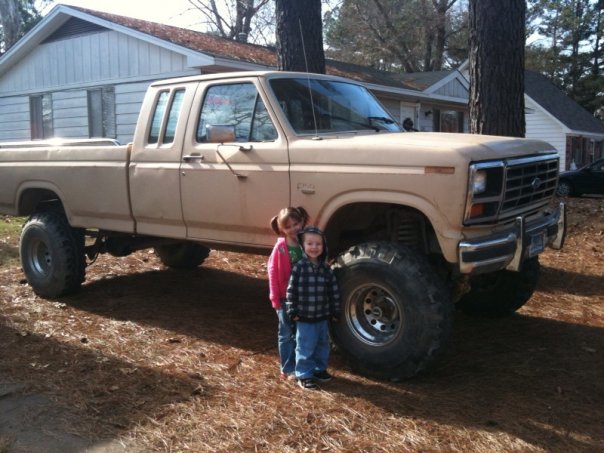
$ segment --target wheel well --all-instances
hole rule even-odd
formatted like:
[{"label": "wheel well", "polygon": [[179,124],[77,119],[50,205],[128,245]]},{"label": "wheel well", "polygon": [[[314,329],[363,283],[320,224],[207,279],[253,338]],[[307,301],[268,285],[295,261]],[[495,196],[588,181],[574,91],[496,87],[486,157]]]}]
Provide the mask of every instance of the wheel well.
[{"label": "wheel well", "polygon": [[429,220],[423,213],[414,208],[384,203],[356,203],[340,207],[330,219],[325,230],[329,246],[330,257],[334,257],[343,251],[356,244],[371,241],[386,241],[399,243],[418,250],[425,254],[441,252],[436,236]]},{"label": "wheel well", "polygon": [[18,213],[21,216],[30,215],[36,211],[40,210],[41,206],[53,207],[58,206],[62,208],[62,204],[58,196],[50,190],[44,189],[27,189],[22,194],[19,202]]}]

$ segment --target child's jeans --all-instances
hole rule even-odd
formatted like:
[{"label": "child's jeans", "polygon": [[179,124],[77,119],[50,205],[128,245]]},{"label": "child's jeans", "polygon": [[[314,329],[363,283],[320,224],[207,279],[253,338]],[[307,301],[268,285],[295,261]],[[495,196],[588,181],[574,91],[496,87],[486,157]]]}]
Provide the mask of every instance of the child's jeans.
[{"label": "child's jeans", "polygon": [[285,308],[276,309],[279,322],[278,325],[278,347],[280,359],[281,372],[288,374],[293,373],[295,369],[295,349],[296,345],[295,340],[295,323],[287,316]]},{"label": "child's jeans", "polygon": [[328,364],[328,359],[330,350],[328,326],[328,321],[324,320],[316,323],[300,322],[296,322],[296,363],[295,370],[296,378],[301,379],[312,378],[316,371],[326,371]]}]

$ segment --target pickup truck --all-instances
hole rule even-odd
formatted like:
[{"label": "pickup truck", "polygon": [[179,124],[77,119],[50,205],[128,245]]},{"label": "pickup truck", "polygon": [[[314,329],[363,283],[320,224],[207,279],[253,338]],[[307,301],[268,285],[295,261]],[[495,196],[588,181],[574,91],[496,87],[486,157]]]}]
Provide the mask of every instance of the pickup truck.
[{"label": "pickup truck", "polygon": [[201,265],[211,249],[268,254],[276,239],[268,220],[285,206],[304,206],[328,238],[329,252],[342,293],[343,313],[330,332],[336,345],[355,370],[384,379],[404,379],[421,371],[441,353],[451,330],[454,306],[473,314],[496,317],[512,314],[530,299],[539,277],[538,255],[548,246],[562,248],[565,231],[565,206],[555,198],[560,158],[549,143],[528,139],[462,134],[403,132],[366,87],[347,79],[322,75],[281,72],[247,72],[197,76],[153,82],[145,96],[132,144],[100,144],[94,140],[60,144],[39,142],[0,144],[0,213],[28,217],[19,240],[22,269],[35,294],[52,299],[81,289],[87,266],[100,252],[120,256],[151,247],[167,267],[186,268]]}]

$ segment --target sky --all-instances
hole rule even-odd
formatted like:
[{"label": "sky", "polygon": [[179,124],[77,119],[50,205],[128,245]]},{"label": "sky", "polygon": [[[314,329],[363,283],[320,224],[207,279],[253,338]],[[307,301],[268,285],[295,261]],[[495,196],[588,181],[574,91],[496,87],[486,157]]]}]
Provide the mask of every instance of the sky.
[{"label": "sky", "polygon": [[184,28],[202,30],[202,26],[200,25],[201,15],[198,11],[192,11],[192,7],[188,0],[78,0],[62,0],[60,1],[52,1],[47,7],[42,10],[43,14],[48,13],[55,5],[60,4],[71,5],[126,16],[133,17],[150,21],[163,23]]}]

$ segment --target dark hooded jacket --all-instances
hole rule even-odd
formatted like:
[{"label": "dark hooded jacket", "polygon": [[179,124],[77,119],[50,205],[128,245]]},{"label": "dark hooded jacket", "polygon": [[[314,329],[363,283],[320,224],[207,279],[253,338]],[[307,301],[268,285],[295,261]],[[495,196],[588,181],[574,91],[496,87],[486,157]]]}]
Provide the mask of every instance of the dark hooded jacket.
[{"label": "dark hooded jacket", "polygon": [[317,322],[339,317],[340,311],[340,294],[335,276],[331,268],[326,264],[327,249],[325,237],[321,230],[315,227],[308,227],[299,234],[301,244],[303,243],[302,238],[305,233],[312,233],[320,235],[323,240],[323,252],[319,259],[319,263],[315,265],[311,262],[306,254],[293,267],[288,286],[286,304],[287,313],[292,319],[296,317],[303,322]]}]

